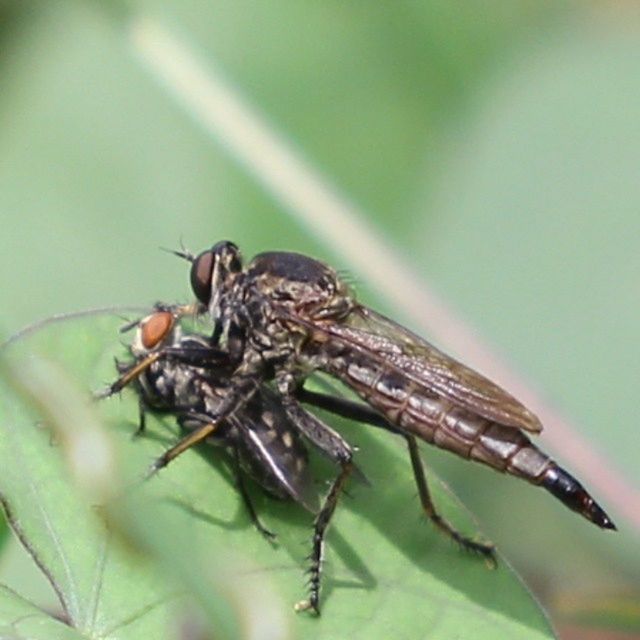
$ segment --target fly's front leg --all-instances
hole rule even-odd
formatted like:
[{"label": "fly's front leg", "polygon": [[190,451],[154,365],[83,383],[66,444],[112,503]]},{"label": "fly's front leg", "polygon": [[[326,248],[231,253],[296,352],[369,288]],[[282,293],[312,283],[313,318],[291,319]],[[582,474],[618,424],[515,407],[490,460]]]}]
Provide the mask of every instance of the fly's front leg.
[{"label": "fly's front leg", "polygon": [[480,554],[488,560],[494,568],[497,563],[494,545],[477,542],[461,534],[445,519],[437,512],[429,491],[425,474],[416,440],[413,436],[405,434],[415,479],[422,507],[425,513],[438,529],[450,537],[463,548]]},{"label": "fly's front leg", "polygon": [[314,524],[313,548],[309,558],[311,562],[309,570],[309,598],[296,604],[296,611],[309,610],[319,615],[319,605],[325,538],[328,527],[336,508],[338,499],[349,476],[356,468],[352,461],[353,451],[351,447],[340,435],[302,407],[293,395],[297,387],[295,380],[290,374],[284,374],[277,378],[278,388],[282,395],[282,405],[288,417],[310,441],[330,458],[341,466],[341,470],[332,485]]},{"label": "fly's front leg", "polygon": [[253,377],[240,377],[232,380],[224,399],[216,409],[206,415],[198,416],[202,423],[200,427],[180,440],[177,444],[164,452],[150,467],[146,477],[150,477],[163,468],[183,452],[206,439],[219,427],[221,422],[243,406],[257,391],[258,383]]},{"label": "fly's front leg", "polygon": [[123,373],[119,378],[104,389],[94,393],[94,398],[98,400],[107,398],[119,392],[135,380],[151,366],[165,355],[161,349],[150,354],[137,362]]},{"label": "fly's front leg", "polygon": [[311,564],[309,571],[309,581],[310,595],[308,600],[298,602],[295,606],[296,611],[310,610],[316,614],[320,615],[319,600],[321,581],[321,569],[323,560],[325,539],[326,532],[336,508],[339,496],[343,490],[346,482],[354,467],[352,462],[348,461],[343,464],[341,471],[334,481],[314,523],[313,548],[309,557]]}]

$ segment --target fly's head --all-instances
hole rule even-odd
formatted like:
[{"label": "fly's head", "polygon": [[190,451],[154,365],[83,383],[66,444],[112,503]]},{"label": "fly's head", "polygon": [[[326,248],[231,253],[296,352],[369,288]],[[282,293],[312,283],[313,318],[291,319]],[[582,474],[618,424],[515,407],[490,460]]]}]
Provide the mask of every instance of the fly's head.
[{"label": "fly's head", "polygon": [[355,303],[346,285],[338,279],[336,272],[325,264],[301,254],[284,252],[269,252],[257,255],[248,266],[246,287],[250,287],[271,304],[284,309],[291,315],[310,321],[339,320],[347,315]]},{"label": "fly's head", "polygon": [[171,311],[158,311],[142,319],[138,324],[136,334],[131,346],[131,352],[136,358],[145,356],[166,346],[172,345],[180,340],[180,328],[176,321],[176,317]]},{"label": "fly's head", "polygon": [[242,272],[242,261],[240,251],[236,245],[228,241],[222,241],[193,258],[190,275],[191,287],[197,299],[208,311],[214,321],[225,323],[229,315],[229,300],[233,293],[239,276]]}]

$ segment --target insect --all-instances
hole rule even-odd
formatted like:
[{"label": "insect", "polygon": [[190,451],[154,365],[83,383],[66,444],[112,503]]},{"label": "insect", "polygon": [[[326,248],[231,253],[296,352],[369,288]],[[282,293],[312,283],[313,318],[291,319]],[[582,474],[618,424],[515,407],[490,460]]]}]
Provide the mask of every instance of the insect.
[{"label": "insect", "polygon": [[[580,483],[532,443],[527,433],[538,434],[543,428],[537,417],[505,390],[396,323],[359,303],[331,267],[304,255],[282,252],[261,253],[245,267],[235,244],[224,240],[196,256],[177,252],[191,262],[191,286],[202,310],[208,312],[214,326],[208,349],[224,349],[231,371],[224,400],[209,415],[210,421],[192,434],[183,449],[207,438],[227,416],[237,414],[266,381],[274,380],[282,411],[301,434],[341,466],[344,477],[353,469],[353,450],[341,436],[301,405],[302,401],[363,422],[372,423],[402,436],[406,442],[422,508],[438,529],[469,550],[494,560],[494,546],[475,541],[461,534],[439,514],[431,498],[418,447],[417,439],[541,486],[573,510],[600,527],[615,530],[615,524]],[[365,402],[354,404],[329,396],[316,397],[303,384],[312,372],[321,372],[340,380]],[[169,346],[163,349],[162,357],[186,357],[182,349]],[[321,553],[317,553],[312,576],[319,581]],[[309,601],[309,607],[317,610],[317,592]],[[111,386],[112,392],[128,381],[122,379]],[[204,351],[199,365],[208,368]]]},{"label": "insect", "polygon": [[[262,387],[236,414],[227,418],[210,436],[209,443],[227,448],[231,454],[237,486],[253,522],[260,532],[271,539],[275,536],[259,522],[243,481],[243,470],[269,493],[279,498],[291,498],[313,513],[318,511],[318,499],[308,467],[308,452],[297,431],[280,409],[276,395],[266,387]],[[145,430],[145,415],[148,411],[174,414],[181,427],[190,432],[198,429],[210,421],[209,417],[225,396],[229,370],[223,354],[219,352],[212,358],[206,338],[196,335],[183,335],[174,313],[168,310],[160,310],[138,321],[135,336],[130,348],[135,363],[117,363],[118,372],[125,374],[142,359],[166,345],[182,349],[186,357],[193,357],[204,349],[209,350],[208,369],[168,359],[157,360],[141,372],[134,382],[137,389],[140,409],[139,433]]]},{"label": "insect", "polygon": [[[336,507],[340,491],[354,468],[350,465],[344,465],[332,484],[321,506],[308,466],[308,452],[297,427],[285,413],[275,392],[263,384],[240,409],[222,421],[218,421],[206,441],[230,450],[237,487],[253,523],[262,534],[271,540],[276,536],[260,522],[243,480],[243,471],[249,475],[266,491],[276,497],[293,500],[315,515],[309,599],[298,603],[297,608],[319,611],[320,571],[325,535]],[[205,336],[183,333],[177,322],[177,309],[163,308],[125,328],[136,327],[136,334],[130,348],[134,363],[116,363],[121,379],[134,384],[138,392],[140,411],[139,433],[145,429],[145,415],[147,411],[173,414],[181,426],[191,432],[196,432],[215,421],[217,407],[223,402],[228,389],[232,369],[226,353],[212,348]],[[307,401],[324,406],[335,413],[350,416],[355,408],[349,401],[337,398],[325,399],[324,395],[310,392],[304,396]],[[152,474],[188,448],[189,435],[153,464]],[[385,426],[378,416],[359,415],[364,420],[370,419]],[[173,357],[163,357],[169,347],[173,350]]]},{"label": "insect", "polygon": [[[304,412],[295,395],[310,372],[321,371],[342,381],[408,439],[412,460],[417,454],[416,437],[449,451],[542,486],[571,509],[604,529],[616,529],[612,520],[577,480],[531,443],[525,432],[537,434],[543,429],[539,419],[508,392],[475,371],[458,362],[408,330],[358,302],[333,269],[318,261],[297,253],[271,252],[259,254],[244,268],[238,247],[224,240],[195,257],[181,253],[192,261],[190,280],[195,295],[215,322],[214,343],[223,342],[237,365],[231,380],[233,388],[246,388],[246,380],[274,379],[287,415],[300,426],[299,416]],[[425,510],[436,523],[440,520],[429,499],[425,500],[426,480],[419,487]],[[468,546],[467,541],[448,526],[439,527]]]}]

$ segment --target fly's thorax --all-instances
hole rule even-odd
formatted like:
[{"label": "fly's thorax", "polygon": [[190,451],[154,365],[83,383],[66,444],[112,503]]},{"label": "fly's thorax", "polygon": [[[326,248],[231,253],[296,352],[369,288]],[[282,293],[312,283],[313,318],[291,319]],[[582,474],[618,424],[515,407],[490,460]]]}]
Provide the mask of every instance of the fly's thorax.
[{"label": "fly's thorax", "polygon": [[247,281],[255,292],[284,313],[310,321],[325,318],[339,319],[345,316],[354,304],[347,286],[338,277],[336,272],[325,264],[301,254],[284,252],[269,252],[257,255],[249,265],[246,273]]},{"label": "fly's thorax", "polygon": [[199,397],[200,390],[197,381],[197,372],[185,365],[167,360],[159,360],[148,367],[138,378],[139,387],[144,401],[152,408],[170,410],[180,407],[192,407],[199,402]]}]

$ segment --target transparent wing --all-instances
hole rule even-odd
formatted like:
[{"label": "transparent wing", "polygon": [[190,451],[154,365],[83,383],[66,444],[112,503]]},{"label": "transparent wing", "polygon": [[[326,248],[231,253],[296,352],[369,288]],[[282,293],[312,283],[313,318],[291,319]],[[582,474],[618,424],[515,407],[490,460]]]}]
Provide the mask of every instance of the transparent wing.
[{"label": "transparent wing", "polygon": [[[290,422],[275,395],[267,387],[262,386],[257,395],[232,418],[234,424],[243,437],[245,455],[254,460],[247,460],[254,468],[256,479],[260,484],[263,479],[265,470],[278,486],[295,501],[311,512],[316,513],[319,508],[319,499],[308,464],[307,451],[295,426]],[[262,472],[263,478],[259,477]]]},{"label": "transparent wing", "polygon": [[341,321],[323,325],[324,329],[332,335],[360,348],[372,357],[381,361],[394,368],[413,382],[423,386],[454,403],[487,419],[503,425],[522,429],[532,432],[541,432],[542,426],[537,417],[509,393],[482,375],[443,353],[423,339],[387,318],[363,306],[357,306]]}]

